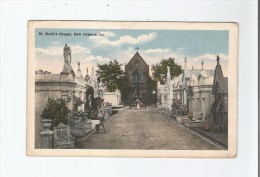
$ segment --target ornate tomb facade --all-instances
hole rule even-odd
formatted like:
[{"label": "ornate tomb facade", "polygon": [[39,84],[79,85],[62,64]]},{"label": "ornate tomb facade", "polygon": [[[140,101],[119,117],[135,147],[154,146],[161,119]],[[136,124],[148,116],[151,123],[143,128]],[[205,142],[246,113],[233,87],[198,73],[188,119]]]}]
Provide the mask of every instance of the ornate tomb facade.
[{"label": "ornate tomb facade", "polygon": [[213,115],[213,124],[212,124],[214,132],[222,132],[226,134],[228,133],[228,78],[226,77],[224,77],[221,65],[219,56],[217,56],[217,64],[215,68],[215,72],[213,86],[212,95],[214,98],[214,103],[212,104],[211,111]]}]

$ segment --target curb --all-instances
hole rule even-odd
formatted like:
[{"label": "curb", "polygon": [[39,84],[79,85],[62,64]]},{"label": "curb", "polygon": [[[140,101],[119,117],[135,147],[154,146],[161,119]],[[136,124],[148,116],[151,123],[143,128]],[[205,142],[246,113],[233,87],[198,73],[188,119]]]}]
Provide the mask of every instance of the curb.
[{"label": "curb", "polygon": [[200,135],[201,136],[209,140],[209,141],[213,141],[214,145],[215,143],[216,145],[221,147],[222,149],[227,150],[228,148],[228,146],[227,146],[221,142],[218,142],[220,141],[214,139],[209,136],[202,133],[193,129],[192,129],[184,124],[182,124],[174,119],[174,118],[170,116],[172,115],[169,115],[157,109],[157,113],[158,112],[167,117],[168,118],[169,118],[173,120],[179,124],[185,127],[191,131],[195,133]]}]

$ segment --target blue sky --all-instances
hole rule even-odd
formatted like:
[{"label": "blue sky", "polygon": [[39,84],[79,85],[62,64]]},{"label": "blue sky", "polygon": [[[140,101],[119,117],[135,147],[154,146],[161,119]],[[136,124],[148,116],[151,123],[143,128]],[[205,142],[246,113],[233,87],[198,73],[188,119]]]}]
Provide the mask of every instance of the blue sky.
[{"label": "blue sky", "polygon": [[[96,29],[36,29],[35,37],[36,57],[36,68],[39,69],[48,70],[54,73],[61,69],[63,65],[59,62],[63,62],[62,52],[64,44],[66,43],[72,48],[72,63],[76,68],[76,63],[80,60],[82,70],[85,70],[83,68],[95,66],[98,63],[102,64],[115,59],[123,64],[128,62],[134,54],[136,46],[140,47],[139,52],[146,62],[151,65],[158,63],[163,58],[173,57],[178,64],[183,65],[184,56],[188,58],[188,65],[189,67],[193,66],[199,68],[202,60],[205,62],[204,68],[209,69],[215,68],[216,60],[215,61],[216,55],[220,55],[222,64],[226,73],[228,60],[228,31],[198,30],[132,30]],[[105,36],[83,36],[83,33],[88,33],[97,34],[101,33]],[[45,32],[52,33],[50,32],[57,33],[57,35],[39,35],[39,32],[45,34]],[[60,32],[65,33],[71,33],[72,36],[61,36],[59,34]],[[73,36],[73,34],[76,33],[81,33],[81,36]]]}]

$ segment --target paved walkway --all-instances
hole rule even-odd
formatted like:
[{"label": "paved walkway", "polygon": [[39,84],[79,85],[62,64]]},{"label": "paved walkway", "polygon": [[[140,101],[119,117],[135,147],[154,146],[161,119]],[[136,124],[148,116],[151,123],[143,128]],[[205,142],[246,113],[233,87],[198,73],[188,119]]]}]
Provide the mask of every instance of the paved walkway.
[{"label": "paved walkway", "polygon": [[126,107],[119,109],[118,113],[114,115],[105,122],[106,133],[103,133],[101,129],[99,133],[95,132],[85,141],[77,144],[77,148],[92,149],[142,149],[146,150],[150,149],[185,150],[219,150],[220,148],[211,143],[207,141],[201,137],[195,134],[185,127],[181,125],[175,121],[164,116],[157,112],[156,109],[149,108],[142,110],[133,110]]}]

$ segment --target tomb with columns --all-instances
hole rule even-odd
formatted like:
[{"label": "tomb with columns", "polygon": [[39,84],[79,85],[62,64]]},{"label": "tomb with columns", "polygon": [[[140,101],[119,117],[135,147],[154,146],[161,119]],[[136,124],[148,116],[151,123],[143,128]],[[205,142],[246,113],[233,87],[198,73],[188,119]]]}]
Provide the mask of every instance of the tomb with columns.
[{"label": "tomb with columns", "polygon": [[[212,119],[212,115],[210,109],[213,103],[212,88],[214,77],[214,70],[208,70],[204,69],[204,62],[202,61],[201,65],[201,69],[194,69],[194,66],[190,69],[187,68],[187,58],[185,57],[184,61],[183,72],[178,76],[172,79],[170,77],[170,69],[168,68],[166,77],[165,84],[161,85],[159,82],[157,85],[157,96],[161,103],[162,108],[167,109],[172,111],[172,115],[177,118],[180,122],[186,122],[188,126],[202,127],[205,123],[211,125],[213,120]],[[187,115],[190,111],[192,118],[188,119]],[[180,119],[185,119],[184,121]]]},{"label": "tomb with columns", "polygon": [[49,98],[56,99],[61,98],[65,100],[66,104],[67,107],[71,110],[73,109],[74,97],[75,89],[77,84],[75,81],[75,74],[71,66],[71,49],[65,43],[65,46],[63,50],[64,62],[63,69],[61,73],[59,74],[53,74],[47,71],[45,71],[39,70],[35,72],[35,148],[41,148],[41,141],[40,132],[43,130],[41,120],[41,115]]},{"label": "tomb with columns", "polygon": [[[57,99],[61,98],[65,100],[66,106],[71,110],[75,110],[75,105],[76,101],[80,100],[83,102],[77,107],[76,111],[85,112],[85,107],[83,103],[89,101],[86,97],[86,93],[88,89],[93,89],[93,98],[99,96],[98,94],[103,94],[101,89],[103,88],[99,87],[93,68],[90,78],[88,75],[84,78],[80,67],[80,62],[78,62],[78,67],[76,75],[71,65],[72,59],[72,52],[69,46],[66,43],[63,50],[63,55],[64,59],[62,71],[58,74],[53,74],[48,71],[39,70],[35,72],[35,148],[39,148],[50,147],[46,143],[42,144],[46,139],[54,139],[50,137],[46,137],[46,130],[42,126],[42,122],[41,115],[44,109],[49,98],[53,99]],[[83,132],[83,134],[89,131],[89,127],[93,129],[93,122],[88,122],[75,123],[76,118],[75,121],[73,115],[73,119],[68,122],[74,121],[75,125],[77,124],[77,126],[70,126],[71,132],[73,134],[78,135]],[[53,136],[53,132],[48,130],[48,136]],[[44,141],[41,141],[42,138]]]},{"label": "tomb with columns", "polygon": [[[190,75],[188,79],[186,79],[186,84],[183,89],[185,89],[188,91],[184,93],[183,99],[188,107],[189,111],[193,114],[193,120],[198,122],[193,123],[195,127],[202,127],[206,124],[208,125],[212,124],[212,116],[210,110],[211,107],[213,102],[213,97],[211,96],[213,81],[214,74],[214,70],[205,70],[204,67],[204,63],[202,60],[202,65],[201,69],[196,71],[193,69],[189,72]],[[192,127],[192,122],[191,125]]]}]

